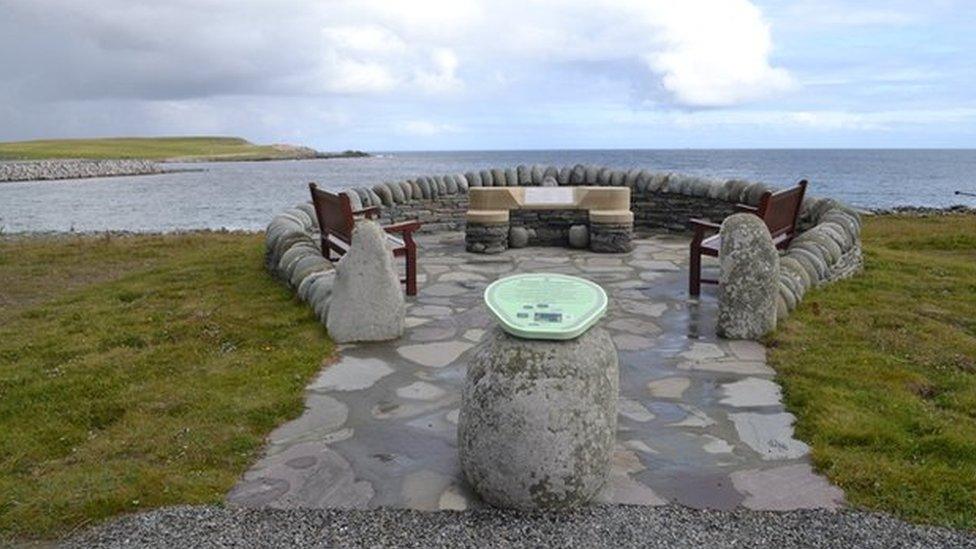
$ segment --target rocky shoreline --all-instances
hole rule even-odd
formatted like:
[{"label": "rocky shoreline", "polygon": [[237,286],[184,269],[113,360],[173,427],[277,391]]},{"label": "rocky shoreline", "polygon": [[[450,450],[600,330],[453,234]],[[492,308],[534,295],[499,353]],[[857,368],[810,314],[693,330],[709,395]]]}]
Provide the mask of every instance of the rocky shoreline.
[{"label": "rocky shoreline", "polygon": [[924,216],[961,214],[976,215],[976,207],[972,207],[960,204],[944,207],[908,206],[900,206],[889,208],[877,208],[866,211],[870,215],[891,215],[914,216],[920,217]]},{"label": "rocky shoreline", "polygon": [[161,174],[176,171],[164,167],[156,162],[145,160],[126,159],[112,160],[95,160],[66,159],[62,160],[10,161],[0,161],[0,182],[35,181],[105,177]]}]

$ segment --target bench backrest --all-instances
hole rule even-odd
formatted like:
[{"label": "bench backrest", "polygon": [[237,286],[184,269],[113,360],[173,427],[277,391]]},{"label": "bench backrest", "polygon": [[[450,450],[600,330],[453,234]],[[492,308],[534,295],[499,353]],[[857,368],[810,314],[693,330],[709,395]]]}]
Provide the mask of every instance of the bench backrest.
[{"label": "bench backrest", "polygon": [[786,239],[791,239],[795,234],[796,226],[808,181],[802,179],[796,186],[774,192],[768,191],[762,195],[756,214],[764,220],[774,240],[785,235]]},{"label": "bench backrest", "polygon": [[351,235],[354,224],[354,217],[350,200],[346,194],[334,194],[318,188],[315,183],[309,183],[313,204],[323,237],[333,236],[346,242],[351,242]]}]

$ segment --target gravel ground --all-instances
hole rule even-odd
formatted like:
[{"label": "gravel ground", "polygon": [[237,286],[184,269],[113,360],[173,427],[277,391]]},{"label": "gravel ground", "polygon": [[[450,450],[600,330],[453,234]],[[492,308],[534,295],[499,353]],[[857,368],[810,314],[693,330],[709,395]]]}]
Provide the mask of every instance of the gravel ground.
[{"label": "gravel ground", "polygon": [[127,516],[88,531],[66,542],[65,547],[393,547],[524,547],[557,546],[564,549],[575,547],[746,547],[860,547],[883,548],[908,547],[976,547],[976,534],[908,524],[886,515],[853,511],[735,512],[701,511],[676,506],[654,507],[614,506],[593,507],[571,513],[523,514],[493,510],[462,512],[424,512],[388,509],[365,511],[306,509],[285,510],[179,506]]}]

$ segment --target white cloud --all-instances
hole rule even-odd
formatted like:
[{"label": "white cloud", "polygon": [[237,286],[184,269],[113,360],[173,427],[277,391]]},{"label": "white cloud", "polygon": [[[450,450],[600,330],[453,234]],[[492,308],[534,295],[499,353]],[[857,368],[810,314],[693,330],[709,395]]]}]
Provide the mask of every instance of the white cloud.
[{"label": "white cloud", "polygon": [[661,74],[664,87],[673,94],[679,103],[698,106],[727,106],[763,97],[791,88],[795,82],[785,70],[770,66],[769,59],[772,47],[769,27],[756,7],[746,0],[730,0],[724,1],[698,0],[682,2],[647,2],[647,19],[660,22],[663,45],[659,50],[644,54],[644,59],[651,68]]},{"label": "white cloud", "polygon": [[[24,82],[23,88],[68,99],[123,97],[166,99],[234,94],[455,94],[462,91],[478,92],[489,79],[495,85],[520,86],[519,73],[534,77],[568,66],[639,89],[650,77],[666,92],[665,101],[687,106],[725,106],[758,99],[789,88],[793,81],[784,70],[770,65],[771,35],[759,9],[748,0],[420,0],[408,2],[392,0],[242,0],[234,2],[159,2],[155,0],[90,0],[82,7],[71,0],[31,0],[7,6],[0,28],[0,64],[10,67],[5,77]],[[34,51],[42,59],[18,60],[15,51]],[[510,75],[503,84],[490,75],[500,72]]]},{"label": "white cloud", "polygon": [[409,120],[398,125],[399,132],[403,134],[417,136],[422,136],[426,137],[448,133],[456,133],[461,130],[455,126],[450,124],[437,123],[426,120]]}]

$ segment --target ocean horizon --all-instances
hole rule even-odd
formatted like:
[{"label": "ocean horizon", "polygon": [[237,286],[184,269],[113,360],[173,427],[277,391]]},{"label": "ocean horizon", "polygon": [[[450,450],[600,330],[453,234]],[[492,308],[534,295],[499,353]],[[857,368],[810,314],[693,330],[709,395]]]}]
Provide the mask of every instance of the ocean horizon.
[{"label": "ocean horizon", "polygon": [[811,195],[832,197],[864,209],[892,208],[901,206],[946,207],[958,204],[976,207],[976,198],[954,194],[958,191],[976,193],[976,149],[867,149],[596,149],[444,151],[376,151],[372,157],[313,160],[169,164],[173,169],[194,169],[159,175],[7,183],[0,185],[0,227],[6,233],[126,231],[139,232],[165,232],[206,229],[262,230],[275,212],[308,198],[307,182],[315,181],[322,187],[335,190],[421,176],[460,173],[477,169],[537,164],[555,166],[592,164],[621,169],[638,168],[721,179],[743,179],[783,187],[807,178]]}]

